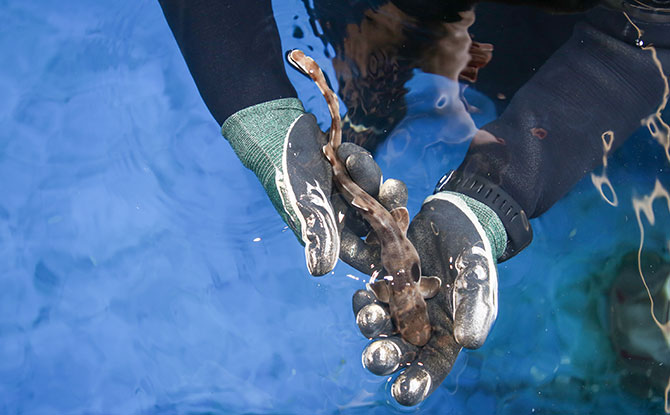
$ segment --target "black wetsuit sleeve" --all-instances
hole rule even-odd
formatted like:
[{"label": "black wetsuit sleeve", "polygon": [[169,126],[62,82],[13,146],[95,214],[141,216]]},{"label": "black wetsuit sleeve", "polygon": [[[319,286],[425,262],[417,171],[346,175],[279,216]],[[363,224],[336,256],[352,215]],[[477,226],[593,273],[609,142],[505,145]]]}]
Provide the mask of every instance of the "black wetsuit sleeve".
[{"label": "black wetsuit sleeve", "polygon": [[220,125],[232,114],[246,107],[276,99],[297,96],[284,70],[282,50],[270,0],[256,0],[252,1],[232,0],[159,0],[160,5],[203,99],[212,114]]},{"label": "black wetsuit sleeve", "polygon": [[[592,24],[584,23],[577,25],[571,39],[544,64],[533,78],[517,92],[507,108],[499,118],[482,128],[493,135],[474,141],[458,171],[463,175],[474,175],[486,178],[508,193],[525,211],[530,218],[539,216],[561,198],[587,173],[602,164],[604,152],[602,134],[610,130],[614,138],[612,152],[641,125],[641,120],[655,112],[663,100],[664,84],[662,76],[650,50],[643,50],[636,42],[636,32],[622,14],[600,9],[593,11]],[[645,30],[644,41],[655,43],[658,58],[667,71],[670,66],[670,25],[658,25],[648,26],[638,23]]]}]

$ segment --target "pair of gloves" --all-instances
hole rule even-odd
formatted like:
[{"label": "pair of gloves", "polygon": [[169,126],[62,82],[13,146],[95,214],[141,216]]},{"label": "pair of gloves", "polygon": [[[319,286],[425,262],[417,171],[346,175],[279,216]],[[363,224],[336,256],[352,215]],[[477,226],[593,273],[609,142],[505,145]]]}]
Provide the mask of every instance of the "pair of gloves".
[{"label": "pair of gloves", "polygon": [[[663,88],[670,59],[669,22],[656,13],[627,9],[625,15],[618,10],[597,8],[588,16],[590,24],[578,24],[571,39],[551,57],[532,79],[518,91],[502,115],[476,134],[463,166],[463,170],[505,173],[505,188],[514,193],[514,200],[484,178],[454,173],[426,201],[409,226],[408,237],[418,251],[424,276],[438,276],[442,282],[439,294],[426,301],[433,335],[424,347],[411,346],[394,333],[387,306],[379,302],[370,291],[355,292],[352,307],[362,334],[373,340],[363,352],[363,362],[370,371],[381,376],[405,369],[394,382],[390,393],[401,404],[410,406],[420,403],[437,388],[449,372],[462,347],[475,348],[483,344],[497,315],[497,263],[514,255],[530,242],[532,235],[522,204],[530,216],[539,216],[564,195],[581,177],[601,164],[606,153],[600,138],[605,131],[613,132],[612,152],[644,121],[659,142],[664,143],[659,118],[667,96]],[[324,275],[334,267],[339,258],[367,274],[380,257],[378,248],[361,240],[369,230],[358,214],[333,191],[331,167],[320,151],[327,138],[296,98],[286,98],[250,106],[228,117],[221,130],[245,166],[255,172],[279,213],[304,244],[308,270],[314,275]],[[381,171],[368,152],[352,144],[343,144],[339,151],[353,180],[390,210],[407,202],[406,188],[400,182],[389,180],[381,184]]]},{"label": "pair of gloves", "polygon": [[[439,386],[451,369],[462,347],[477,348],[483,344],[497,315],[497,281],[496,260],[504,252],[507,239],[503,225],[494,212],[485,205],[460,193],[444,191],[430,196],[409,226],[408,235],[420,255],[422,275],[439,277],[442,281],[440,292],[426,302],[433,333],[426,346],[415,347],[395,334],[387,305],[379,302],[371,291],[361,290],[353,295],[353,309],[360,331],[373,340],[362,353],[365,368],[377,375],[387,375],[405,369],[393,384],[391,392],[397,402],[409,406],[419,404]],[[305,113],[299,99],[287,98],[257,105],[236,113],[224,123],[222,131],[244,164],[256,173],[277,210],[304,245],[307,266],[311,275],[322,275],[332,270],[339,258],[368,275],[372,264],[379,265],[379,245],[369,245],[362,238],[369,232],[369,225],[336,193],[332,180],[331,166],[320,151],[328,139],[318,126],[313,115]],[[390,179],[382,183],[382,172],[368,151],[352,143],[343,143],[338,152],[353,180],[389,210],[407,204],[407,189],[401,181]]]}]

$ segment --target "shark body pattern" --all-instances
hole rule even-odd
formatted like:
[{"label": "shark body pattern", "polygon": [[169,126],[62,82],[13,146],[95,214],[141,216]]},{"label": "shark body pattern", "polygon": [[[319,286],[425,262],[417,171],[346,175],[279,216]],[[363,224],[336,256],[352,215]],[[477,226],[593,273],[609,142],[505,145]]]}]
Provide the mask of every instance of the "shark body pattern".
[{"label": "shark body pattern", "polygon": [[345,165],[339,157],[337,152],[342,140],[342,124],[340,115],[338,98],[328,85],[320,68],[316,62],[299,50],[293,50],[288,55],[288,61],[295,67],[314,81],[325,98],[332,118],[329,140],[322,150],[332,167],[334,181],[347,202],[358,210],[371,227],[380,244],[383,279],[371,281],[370,287],[380,301],[388,303],[391,317],[403,339],[417,346],[424,346],[431,337],[431,328],[425,298],[430,298],[438,292],[441,282],[438,277],[421,277],[420,258],[415,248],[406,235],[409,222],[409,213],[405,207],[395,208],[390,212],[375,199],[355,183],[349,175]]}]

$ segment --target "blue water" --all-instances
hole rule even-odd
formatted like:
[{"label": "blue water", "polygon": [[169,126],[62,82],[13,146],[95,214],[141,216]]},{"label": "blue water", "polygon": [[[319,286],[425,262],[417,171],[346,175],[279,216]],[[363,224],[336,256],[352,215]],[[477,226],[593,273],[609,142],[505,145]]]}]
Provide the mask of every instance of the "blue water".
[{"label": "blue water", "polygon": [[[357,332],[350,309],[350,295],[363,286],[362,276],[343,264],[322,279],[308,276],[301,247],[273,210],[256,178],[237,160],[202,102],[156,2],[124,0],[110,2],[0,1],[0,239],[0,414],[270,413],[301,414],[422,412],[447,414],[594,413],[625,414],[662,412],[659,399],[637,399],[618,387],[618,373],[607,336],[606,297],[611,275],[601,273],[624,251],[637,248],[638,231],[630,203],[632,195],[649,193],[658,174],[669,184],[661,148],[642,132],[615,156],[609,172],[623,202],[617,209],[606,204],[587,179],[542,219],[535,221],[536,242],[520,256],[500,267],[500,311],[498,321],[485,347],[461,355],[447,381],[422,406],[406,411],[389,402],[388,381],[365,372],[359,360],[367,341]],[[420,73],[412,82],[410,113],[378,155],[386,176],[407,180],[414,213],[441,173],[458,165],[468,144],[450,139],[453,128],[420,103],[438,98],[444,81]],[[313,37],[291,38],[294,23],[309,33],[301,0],[276,2],[276,14],[286,47],[320,44]],[[314,87],[291,74],[305,105],[325,124],[329,119]],[[659,222],[649,234],[649,244],[667,252],[667,212],[659,211]],[[478,123],[493,116],[492,104],[472,93],[482,110]]]}]

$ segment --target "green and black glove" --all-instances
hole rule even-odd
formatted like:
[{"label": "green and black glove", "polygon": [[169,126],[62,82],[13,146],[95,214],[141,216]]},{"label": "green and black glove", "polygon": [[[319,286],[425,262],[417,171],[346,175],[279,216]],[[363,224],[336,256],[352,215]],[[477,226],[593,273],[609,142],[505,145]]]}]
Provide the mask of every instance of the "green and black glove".
[{"label": "green and black glove", "polygon": [[420,255],[422,275],[436,275],[442,280],[440,291],[435,297],[426,300],[432,331],[431,340],[423,347],[412,346],[395,333],[388,307],[377,300],[370,290],[360,290],[353,295],[353,309],[359,329],[367,337],[373,340],[363,352],[363,365],[373,373],[383,377],[405,369],[394,381],[391,392],[396,401],[407,406],[419,404],[437,388],[451,370],[456,358],[463,347],[473,349],[483,345],[497,316],[498,302],[497,262],[512,256],[527,245],[532,238],[532,231],[523,210],[506,192],[484,178],[453,172],[439,183],[435,194],[426,199],[420,211],[413,219],[408,230],[408,236]]},{"label": "green and black glove", "polygon": [[387,306],[380,303],[370,291],[361,290],[354,294],[353,308],[359,328],[365,336],[375,340],[363,351],[363,365],[372,373],[383,376],[405,369],[394,381],[391,391],[394,398],[402,405],[410,406],[420,403],[438,387],[450,371],[462,347],[476,349],[484,343],[497,315],[497,272],[495,260],[505,248],[505,231],[500,222],[492,211],[480,202],[458,193],[440,192],[426,199],[422,208],[409,225],[408,236],[419,252],[423,275],[437,275],[442,281],[440,292],[433,298],[426,300],[432,331],[431,340],[423,347],[413,346],[395,334]]},{"label": "green and black glove", "polygon": [[[228,140],[243,164],[257,175],[276,209],[305,247],[305,256],[309,272],[314,276],[322,275],[332,270],[339,257],[356,268],[363,269],[377,260],[378,252],[365,245],[359,238],[361,221],[356,212],[348,207],[340,197],[333,193],[331,166],[322,154],[322,148],[328,139],[318,126],[314,116],[306,113],[300,101],[295,98],[286,98],[259,104],[242,110],[229,117],[222,126],[222,133]],[[350,175],[362,188],[375,197],[381,194],[388,199],[394,199],[397,192],[403,192],[406,204],[406,189],[391,179],[382,186],[381,170],[368,151],[352,143],[343,143],[340,147],[338,154],[345,163]]]}]

